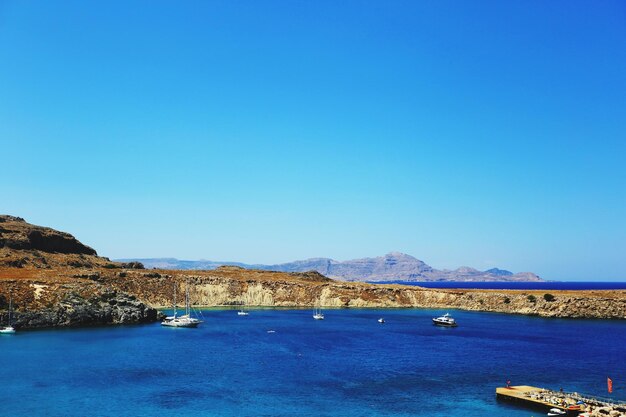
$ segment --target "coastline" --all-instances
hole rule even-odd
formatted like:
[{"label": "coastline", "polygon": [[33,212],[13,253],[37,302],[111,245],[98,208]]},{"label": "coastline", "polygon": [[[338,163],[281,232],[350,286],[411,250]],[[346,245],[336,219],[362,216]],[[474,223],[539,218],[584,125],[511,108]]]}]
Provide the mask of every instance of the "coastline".
[{"label": "coastline", "polygon": [[626,319],[626,290],[568,290],[428,288],[413,285],[370,283],[334,280],[315,271],[301,272],[280,272],[263,269],[246,269],[236,266],[225,266],[209,270],[183,270],[147,269],[139,262],[118,263],[97,255],[96,251],[67,233],[27,223],[23,219],[11,216],[0,216],[0,236],[5,244],[0,249],[0,320],[8,322],[9,299],[13,300],[14,324],[19,328],[62,327],[153,322],[162,319],[153,306],[168,308],[173,303],[174,289],[181,295],[188,287],[191,305],[208,307],[237,305],[296,308],[311,308],[316,305],[325,308],[405,308],[454,309],[564,318]]},{"label": "coastline", "polygon": [[[121,290],[135,294],[141,299],[147,300],[151,305],[170,308],[172,287],[175,282],[180,291],[188,281],[192,306],[215,307],[236,306],[238,302],[245,301],[246,306],[259,307],[311,308],[317,305],[327,308],[405,308],[454,309],[564,318],[626,319],[626,291],[593,290],[589,291],[495,290],[437,289],[392,284],[388,285],[335,281],[321,277],[234,268],[223,268],[212,271],[196,271],[192,274],[187,271],[153,270],[159,277],[150,278],[148,283],[141,279],[118,281]],[[549,301],[544,298],[547,294],[552,296]],[[156,293],[153,288],[161,288]],[[142,274],[136,270],[133,274]],[[144,285],[138,285],[142,280]]]},{"label": "coastline", "polygon": [[[507,290],[435,289],[395,284],[375,284],[335,281],[316,273],[287,273],[226,267],[210,271],[192,271],[150,270],[115,268],[83,269],[43,269],[29,268],[0,270],[0,294],[7,294],[12,290],[16,309],[16,324],[22,328],[63,327],[156,322],[162,317],[156,310],[171,308],[174,284],[180,294],[189,283],[190,301],[193,308],[235,307],[243,301],[248,307],[287,308],[312,308],[316,305],[326,308],[388,308],[453,309],[545,317],[626,320],[626,291],[588,290]],[[1,310],[0,318],[4,320],[6,312]]]}]

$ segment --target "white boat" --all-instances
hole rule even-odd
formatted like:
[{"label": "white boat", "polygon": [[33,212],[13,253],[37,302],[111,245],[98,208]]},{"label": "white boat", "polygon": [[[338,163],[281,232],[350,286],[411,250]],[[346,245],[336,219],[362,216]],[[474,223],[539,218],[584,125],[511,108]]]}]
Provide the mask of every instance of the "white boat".
[{"label": "white boat", "polygon": [[378,323],[385,323],[385,322],[384,318],[379,318],[378,321]]},{"label": "white boat", "polygon": [[560,416],[565,415],[568,413],[564,410],[562,410],[557,408],[553,408],[548,411],[547,416]]},{"label": "white boat", "polygon": [[12,298],[10,294],[9,304],[8,315],[8,325],[3,327],[0,327],[0,334],[14,334],[16,331],[12,324],[12,317],[11,312],[12,314]]},{"label": "white boat", "polygon": [[324,320],[324,315],[322,312],[321,308],[316,308],[314,312],[313,317],[316,320]]},{"label": "white boat", "polygon": [[457,325],[455,319],[451,317],[448,313],[447,313],[442,316],[435,318],[431,319],[435,325],[446,327],[456,327]]},{"label": "white boat", "polygon": [[237,314],[240,316],[248,316],[249,314],[249,313],[245,308],[245,304],[243,301],[241,304],[241,307]]},{"label": "white boat", "polygon": [[173,316],[169,316],[164,319],[161,323],[162,326],[172,327],[176,327],[193,328],[197,327],[202,321],[196,318],[190,316],[190,311],[189,290],[188,281],[186,287],[186,301],[185,314],[180,316],[177,315],[176,294],[176,284],[174,287],[174,312]]}]

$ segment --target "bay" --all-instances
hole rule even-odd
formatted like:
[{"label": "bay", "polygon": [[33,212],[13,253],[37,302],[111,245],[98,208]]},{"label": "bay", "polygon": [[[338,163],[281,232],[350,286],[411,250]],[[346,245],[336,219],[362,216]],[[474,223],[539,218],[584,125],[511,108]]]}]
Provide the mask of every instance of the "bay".
[{"label": "bay", "polygon": [[[495,400],[495,388],[510,380],[514,384],[525,384],[606,396],[606,377],[610,375],[615,385],[615,399],[624,398],[626,379],[626,321],[553,319],[488,313],[450,311],[460,324],[458,328],[441,328],[431,325],[431,318],[445,311],[420,309],[347,309],[325,310],[326,320],[314,321],[310,310],[252,309],[249,316],[239,316],[231,309],[203,310],[206,322],[196,329],[163,328],[159,324],[58,330],[23,331],[13,336],[0,336],[0,378],[3,382],[2,415],[93,416],[391,416],[521,416],[541,415],[535,411]],[[377,322],[379,316],[387,320],[383,325]]]}]

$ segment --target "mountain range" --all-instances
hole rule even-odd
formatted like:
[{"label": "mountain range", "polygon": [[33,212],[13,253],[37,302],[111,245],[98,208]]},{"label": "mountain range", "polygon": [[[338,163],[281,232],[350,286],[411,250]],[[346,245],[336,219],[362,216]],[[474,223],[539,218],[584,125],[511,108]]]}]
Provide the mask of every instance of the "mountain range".
[{"label": "mountain range", "polygon": [[515,273],[502,269],[494,268],[483,271],[469,267],[462,267],[452,270],[440,270],[433,268],[415,257],[399,252],[392,252],[383,256],[342,261],[338,261],[328,258],[314,258],[274,265],[248,264],[237,262],[220,262],[205,260],[192,261],[167,258],[118,259],[121,262],[140,262],[147,268],[186,270],[211,270],[223,266],[236,266],[248,269],[267,270],[285,272],[297,272],[316,271],[330,278],[347,281],[387,282],[392,281],[512,281],[543,281],[539,276],[531,272],[523,272]]}]

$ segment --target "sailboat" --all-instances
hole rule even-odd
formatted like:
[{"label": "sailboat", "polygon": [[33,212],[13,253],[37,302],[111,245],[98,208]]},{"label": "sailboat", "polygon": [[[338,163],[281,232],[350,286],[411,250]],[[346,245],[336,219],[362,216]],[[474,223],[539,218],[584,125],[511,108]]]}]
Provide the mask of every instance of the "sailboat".
[{"label": "sailboat", "polygon": [[11,334],[15,333],[15,329],[12,325],[11,319],[12,307],[12,298],[10,294],[9,304],[8,317],[8,325],[0,328],[0,334]]},{"label": "sailboat", "polygon": [[316,307],[314,311],[313,318],[316,320],[324,320],[324,314],[322,313],[321,306],[317,307]]},{"label": "sailboat", "polygon": [[202,321],[196,318],[191,317],[190,312],[189,289],[188,280],[186,286],[186,293],[185,314],[179,317],[177,316],[176,293],[176,284],[174,287],[174,312],[173,316],[167,316],[161,324],[162,326],[173,327],[177,327],[194,328],[198,326]]},{"label": "sailboat", "polygon": [[242,301],[241,303],[241,307],[237,314],[240,316],[248,316],[249,314],[249,313],[245,308],[245,302]]}]

